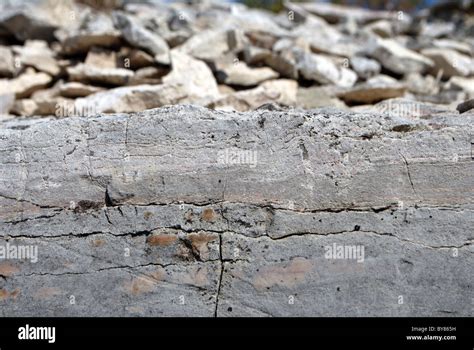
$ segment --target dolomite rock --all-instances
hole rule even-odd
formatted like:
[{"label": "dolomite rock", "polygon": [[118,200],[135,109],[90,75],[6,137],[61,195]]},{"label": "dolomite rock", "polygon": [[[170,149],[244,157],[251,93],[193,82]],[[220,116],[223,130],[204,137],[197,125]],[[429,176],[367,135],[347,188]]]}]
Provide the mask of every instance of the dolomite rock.
[{"label": "dolomite rock", "polygon": [[325,84],[331,83],[343,87],[349,87],[353,86],[357,79],[356,75],[353,71],[342,66],[339,66],[330,59],[325,56],[307,53],[305,52],[297,52],[297,64],[299,71],[303,77],[309,80],[313,80],[320,83]]},{"label": "dolomite rock", "polygon": [[92,94],[103,91],[104,89],[99,87],[88,85],[78,82],[69,82],[64,84],[59,87],[59,92],[61,96],[73,98],[80,97],[85,97]]},{"label": "dolomite rock", "polygon": [[178,103],[188,97],[185,88],[180,84],[172,84],[150,85],[149,84],[121,87],[100,92],[81,98],[75,100],[73,113],[67,113],[71,115],[87,116],[99,113],[139,112],[144,110]]},{"label": "dolomite rock", "polygon": [[454,50],[446,49],[438,49],[426,49],[422,51],[422,54],[431,59],[435,64],[433,68],[433,74],[438,74],[439,71],[444,78],[449,78],[455,76],[467,76],[474,72],[474,61],[471,57],[461,54]]},{"label": "dolomite rock", "polygon": [[133,76],[134,72],[130,70],[122,68],[105,68],[81,63],[73,67],[67,68],[67,72],[71,80],[86,83],[91,83],[106,84],[116,86],[126,85]]},{"label": "dolomite rock", "polygon": [[415,72],[423,72],[434,66],[434,63],[430,59],[411,50],[398,43],[397,41],[390,39],[377,39],[371,55],[375,58],[382,64],[382,66],[389,70],[399,74],[403,74]]},{"label": "dolomite rock", "polygon": [[227,62],[217,63],[215,68],[217,77],[220,82],[230,85],[249,86],[254,86],[264,81],[277,78],[279,74],[270,68],[266,67],[254,68],[248,66],[243,62],[237,61],[235,62]]},{"label": "dolomite rock", "polygon": [[2,79],[0,81],[0,95],[10,93],[14,93],[17,98],[21,98],[28,97],[34,92],[38,90],[46,87],[52,80],[51,76],[45,73],[41,72],[35,72],[35,70],[29,67],[23,74],[16,78],[10,80]]},{"label": "dolomite rock", "polygon": [[154,55],[156,61],[161,64],[166,65],[170,64],[169,52],[169,48],[165,40],[158,35],[141,26],[137,20],[119,12],[115,12],[114,17],[115,24],[122,32],[122,34],[127,41],[132,45],[145,50]]},{"label": "dolomite rock", "polygon": [[357,73],[358,77],[364,79],[368,79],[380,73],[381,69],[381,65],[376,61],[365,57],[359,56],[355,56],[350,59],[350,63],[353,70]]},{"label": "dolomite rock", "polygon": [[388,76],[383,75],[379,75],[368,80],[364,83],[358,84],[351,88],[341,90],[337,95],[338,97],[347,102],[366,103],[373,103],[381,100],[403,96],[406,90],[406,86],[398,82],[394,79]]},{"label": "dolomite rock", "polygon": [[[225,112],[190,106],[172,106],[140,113],[8,123],[0,131],[0,229],[0,245],[35,246],[38,253],[30,258],[0,261],[0,313],[3,317],[16,316],[431,316],[473,316],[472,293],[474,255],[472,232],[474,221],[472,141],[474,114],[443,113],[421,118],[367,113],[360,114],[331,109],[270,111],[265,109],[247,113]],[[331,248],[350,247],[358,248],[355,256],[327,255]],[[69,303],[70,295],[77,296],[74,308]],[[399,295],[404,295],[404,304],[399,304]]]},{"label": "dolomite rock", "polygon": [[57,61],[56,61],[54,53],[48,46],[46,42],[42,41],[27,41],[24,46],[14,46],[13,50],[18,56],[19,62],[23,65],[33,67],[37,70],[44,72],[52,76],[57,76],[61,71]]},{"label": "dolomite rock", "polygon": [[162,79],[164,84],[179,84],[186,98],[182,103],[190,103],[202,99],[214,99],[220,96],[218,89],[216,80],[211,70],[204,62],[182,52],[176,49],[172,49],[170,55],[171,59],[172,71]]},{"label": "dolomite rock", "polygon": [[45,9],[39,7],[35,7],[29,4],[4,8],[0,14],[0,27],[4,28],[13,35],[20,41],[24,41],[28,39],[35,39],[51,41],[54,37],[54,32],[58,26],[51,18],[50,13]]},{"label": "dolomite rock", "polygon": [[66,29],[57,30],[56,35],[61,42],[63,52],[69,55],[87,52],[91,48],[95,46],[106,47],[110,47],[118,45],[120,42],[120,31],[114,28],[113,22],[110,16],[100,12],[98,13],[87,13],[79,22],[82,24],[77,28],[67,26]]}]

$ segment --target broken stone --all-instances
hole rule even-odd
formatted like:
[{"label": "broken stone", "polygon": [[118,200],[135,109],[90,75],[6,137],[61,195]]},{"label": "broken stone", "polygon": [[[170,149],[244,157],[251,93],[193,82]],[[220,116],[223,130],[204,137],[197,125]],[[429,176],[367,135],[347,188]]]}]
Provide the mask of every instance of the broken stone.
[{"label": "broken stone", "polygon": [[21,5],[5,9],[1,9],[0,16],[0,27],[4,28],[22,42],[28,39],[34,39],[50,41],[54,40],[54,32],[57,28],[57,25],[52,21],[48,12],[39,7],[35,7],[31,4],[26,4],[25,6]]},{"label": "broken stone", "polygon": [[17,115],[24,116],[33,116],[37,115],[36,112],[38,108],[38,107],[35,101],[31,99],[21,99],[15,101],[14,104],[11,109],[11,112]]},{"label": "broken stone", "polygon": [[254,86],[264,81],[278,77],[278,73],[267,67],[255,68],[249,67],[243,62],[237,60],[233,62],[228,60],[223,61],[219,61],[214,68],[217,78],[220,83],[224,83],[229,85],[250,86]]},{"label": "broken stone", "polygon": [[191,102],[201,98],[215,99],[220,95],[217,87],[217,83],[211,70],[205,63],[186,54],[177,49],[172,49],[170,55],[171,57],[172,71],[162,79],[164,84],[179,84],[188,98],[186,101]]},{"label": "broken stone", "polygon": [[439,73],[445,78],[449,78],[455,76],[468,76],[472,72],[474,72],[474,62],[472,58],[465,55],[461,54],[454,50],[446,49],[438,49],[434,48],[432,49],[428,49],[422,50],[422,54],[429,58],[434,62],[434,66],[431,72],[435,75]]},{"label": "broken stone", "polygon": [[338,86],[345,87],[353,86],[357,79],[357,75],[351,70],[342,66],[338,66],[330,59],[321,55],[306,53],[298,50],[297,55],[297,64],[299,71],[304,78],[316,81],[322,84],[334,84]]},{"label": "broken stone", "polygon": [[369,79],[365,83],[357,84],[352,88],[343,90],[337,94],[338,97],[347,102],[354,103],[374,103],[386,99],[400,97],[404,95],[406,88],[403,84],[399,83],[394,79],[388,76],[380,75]]},{"label": "broken stone", "polygon": [[263,62],[269,57],[273,54],[270,50],[258,47],[252,45],[248,45],[244,50],[243,53],[245,62],[248,64],[253,65],[258,64]]},{"label": "broken stone", "polygon": [[64,84],[60,85],[59,89],[59,93],[61,96],[70,98],[85,97],[92,94],[103,91],[104,89],[99,87],[88,85],[78,82],[69,82]]},{"label": "broken stone", "polygon": [[101,68],[117,68],[117,54],[113,51],[109,51],[97,48],[92,48],[88,53],[84,63],[89,66],[93,66]]},{"label": "broken stone", "polygon": [[434,63],[430,59],[404,47],[395,41],[390,39],[377,39],[375,45],[372,49],[371,55],[375,58],[387,69],[395,73],[404,74],[415,72],[421,73],[433,67]]},{"label": "broken stone", "polygon": [[56,35],[60,41],[63,53],[70,55],[82,53],[89,51],[90,48],[95,46],[102,47],[112,47],[117,46],[120,42],[120,31],[116,30],[114,27],[112,19],[104,13],[92,13],[85,16],[80,27],[57,31]]},{"label": "broken stone", "polygon": [[188,96],[182,86],[178,84],[165,84],[161,85],[139,85],[127,87],[121,87],[93,94],[83,98],[76,99],[74,106],[74,115],[85,116],[100,113],[124,113],[137,112],[166,105],[176,104]]},{"label": "broken stone", "polygon": [[350,64],[352,68],[360,78],[364,79],[368,79],[374,76],[379,74],[381,70],[381,65],[376,61],[365,57],[359,56],[353,56],[350,60]]},{"label": "broken stone", "polygon": [[297,65],[296,60],[291,50],[285,50],[277,54],[272,52],[269,56],[265,58],[265,64],[270,67],[277,72],[283,77],[293,79],[298,79],[299,74],[298,73],[298,69]]},{"label": "broken stone", "polygon": [[153,57],[149,54],[141,50],[136,49],[132,49],[126,48],[121,51],[120,55],[122,63],[122,67],[126,68],[130,68],[134,70],[151,66],[155,66],[155,61]]},{"label": "broken stone", "polygon": [[67,72],[71,80],[86,83],[93,83],[119,86],[122,85],[126,85],[133,76],[134,75],[133,71],[127,69],[119,68],[102,68],[94,66],[81,63],[73,67],[68,67]]},{"label": "broken stone", "polygon": [[386,20],[379,20],[369,24],[364,28],[366,28],[379,36],[383,38],[387,38],[392,37],[394,33],[393,32],[392,24],[390,21]]},{"label": "broken stone", "polygon": [[61,70],[55,58],[54,52],[50,49],[45,41],[30,41],[26,41],[24,46],[14,46],[13,50],[18,56],[19,62],[23,65],[33,67],[37,70],[47,73],[52,76],[56,76],[60,74]]},{"label": "broken stone", "polygon": [[45,73],[41,72],[36,72],[33,68],[28,68],[23,74],[16,78],[10,80],[2,79],[0,81],[0,95],[10,93],[14,93],[17,98],[25,98],[30,96],[34,92],[38,90],[46,87],[50,84],[52,80],[51,76]]},{"label": "broken stone", "polygon": [[423,76],[418,73],[409,73],[405,78],[405,83],[407,87],[408,91],[417,94],[427,95],[438,94],[439,88],[438,81],[434,77],[429,75]]},{"label": "broken stone", "polygon": [[[358,50],[353,38],[347,36],[338,31],[334,28],[330,26],[325,22],[311,17],[311,20],[303,26],[298,27],[297,29],[293,30],[292,34],[301,40],[305,41],[309,46],[313,52],[345,57],[349,57],[355,54]],[[319,35],[313,35],[316,31]]]},{"label": "broken stone", "polygon": [[169,71],[167,70],[160,69],[156,67],[147,67],[136,70],[134,75],[129,82],[128,85],[139,85],[148,84],[150,85],[159,84],[163,83],[161,78]]},{"label": "broken stone", "polygon": [[177,50],[188,54],[196,58],[209,62],[213,62],[229,53],[241,50],[243,46],[244,39],[242,35],[239,31],[230,29],[223,29],[221,30],[205,30],[193,36],[182,45],[178,46]]},{"label": "broken stone", "polygon": [[289,106],[296,106],[297,97],[298,85],[296,81],[289,79],[277,79],[275,80],[270,80],[266,81],[260,85],[263,89],[272,94],[276,92],[279,96],[274,100],[272,102],[282,105]]},{"label": "broken stone", "polygon": [[138,48],[143,49],[152,54],[157,62],[164,65],[170,65],[169,48],[165,40],[158,35],[141,26],[138,21],[129,16],[119,12],[115,12],[113,15],[115,24],[122,32],[122,34],[129,44]]}]

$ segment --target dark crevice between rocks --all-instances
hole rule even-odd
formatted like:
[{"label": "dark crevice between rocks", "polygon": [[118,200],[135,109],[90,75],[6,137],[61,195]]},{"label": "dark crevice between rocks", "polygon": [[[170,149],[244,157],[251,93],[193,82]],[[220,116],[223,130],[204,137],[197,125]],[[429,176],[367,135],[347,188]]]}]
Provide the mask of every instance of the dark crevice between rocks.
[{"label": "dark crevice between rocks", "polygon": [[224,271],[224,263],[222,251],[222,237],[219,233],[219,256],[221,269],[220,270],[219,279],[217,288],[216,299],[215,304],[214,317],[218,317],[218,312],[219,300],[221,289]]}]

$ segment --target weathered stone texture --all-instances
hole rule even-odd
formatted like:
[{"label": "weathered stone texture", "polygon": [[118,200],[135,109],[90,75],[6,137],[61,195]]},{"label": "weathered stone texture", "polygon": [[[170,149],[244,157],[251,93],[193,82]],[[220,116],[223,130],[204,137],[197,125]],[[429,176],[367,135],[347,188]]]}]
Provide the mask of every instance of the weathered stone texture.
[{"label": "weathered stone texture", "polygon": [[[119,114],[6,124],[0,131],[0,245],[37,245],[39,260],[0,260],[0,315],[5,316],[447,316],[473,316],[474,163],[472,156],[473,113],[403,118],[386,113],[377,114],[344,112],[332,109],[271,111],[264,109],[246,113],[212,111],[201,107],[171,106],[134,114]],[[325,248],[334,245],[364,246],[364,260],[325,258]],[[253,151],[253,161],[227,162],[221,156],[227,150]]]}]

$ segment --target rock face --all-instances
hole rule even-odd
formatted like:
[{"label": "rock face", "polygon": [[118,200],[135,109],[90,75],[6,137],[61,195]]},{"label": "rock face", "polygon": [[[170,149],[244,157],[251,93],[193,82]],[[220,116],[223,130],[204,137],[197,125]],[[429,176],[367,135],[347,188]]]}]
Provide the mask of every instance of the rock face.
[{"label": "rock face", "polygon": [[472,143],[474,113],[460,115],[445,113],[418,118],[410,113],[395,113],[391,109],[361,114],[331,109],[271,111],[268,106],[246,113],[214,111],[199,107],[174,106],[133,114],[116,114],[87,118],[73,117],[52,121],[5,123],[0,131],[0,208],[1,246],[33,247],[29,258],[0,261],[1,316],[455,316],[474,316],[472,310],[474,198]]}]

